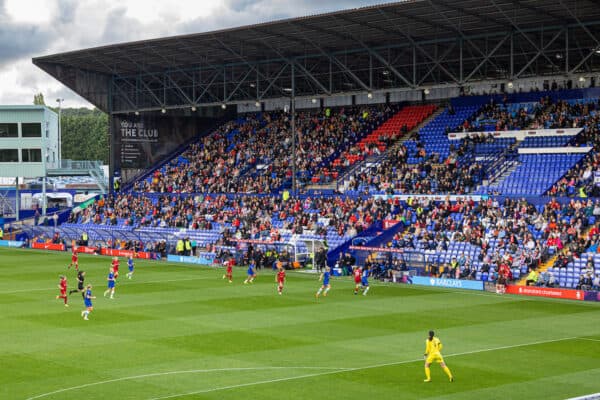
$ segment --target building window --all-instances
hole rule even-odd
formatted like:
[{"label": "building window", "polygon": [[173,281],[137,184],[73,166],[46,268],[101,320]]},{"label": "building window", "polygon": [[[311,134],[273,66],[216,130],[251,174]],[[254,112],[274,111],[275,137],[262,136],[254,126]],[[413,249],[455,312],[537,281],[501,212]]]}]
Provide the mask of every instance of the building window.
[{"label": "building window", "polygon": [[18,149],[0,149],[0,162],[19,162],[18,151]]},{"label": "building window", "polygon": [[41,162],[42,160],[41,149],[22,149],[22,161],[25,162]]},{"label": "building window", "polygon": [[0,138],[17,137],[18,137],[18,124],[14,123],[0,123]]},{"label": "building window", "polygon": [[26,138],[35,137],[41,137],[42,135],[41,124],[39,123],[23,123],[21,124],[22,132],[22,137],[28,137]]}]

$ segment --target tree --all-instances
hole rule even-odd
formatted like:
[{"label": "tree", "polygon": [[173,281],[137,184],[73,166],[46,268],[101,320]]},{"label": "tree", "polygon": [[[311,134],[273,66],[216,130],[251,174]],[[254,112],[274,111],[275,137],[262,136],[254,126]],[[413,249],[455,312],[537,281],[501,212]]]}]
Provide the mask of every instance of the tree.
[{"label": "tree", "polygon": [[41,93],[35,94],[34,95],[33,105],[46,105],[45,102],[43,93],[39,92]]},{"label": "tree", "polygon": [[108,115],[97,109],[77,108],[63,108],[61,118],[62,142],[62,155],[64,159],[83,160],[99,160],[105,163],[109,162],[109,140]]}]

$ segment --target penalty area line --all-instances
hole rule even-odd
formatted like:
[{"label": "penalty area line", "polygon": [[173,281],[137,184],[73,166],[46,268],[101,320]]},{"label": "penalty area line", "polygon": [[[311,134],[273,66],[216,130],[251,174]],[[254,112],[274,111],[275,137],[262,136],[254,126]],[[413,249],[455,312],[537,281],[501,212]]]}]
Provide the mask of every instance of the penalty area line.
[{"label": "penalty area line", "polygon": [[[176,394],[160,397],[153,397],[146,400],[165,400],[180,397],[226,390],[288,381],[304,379],[313,377],[330,375],[363,370],[380,368],[388,366],[407,364],[418,362],[422,362],[424,358],[379,364],[362,367],[340,369],[326,372],[321,372],[301,375],[297,376],[252,382],[241,384],[233,385]],[[530,346],[549,343],[578,339],[578,337],[565,337],[567,338],[554,339],[511,345],[497,347],[457,353],[444,356],[445,358],[461,356],[507,349]]]},{"label": "penalty area line", "polygon": [[95,382],[64,388],[27,398],[27,400],[32,400],[74,390],[95,386],[117,382],[140,379],[164,376],[184,374],[209,373],[214,372],[250,371],[263,370],[291,370],[295,369],[330,370],[344,370],[347,368],[309,366],[273,366],[271,367],[267,366],[265,367],[239,367],[225,368],[203,369],[187,370],[171,371],[138,375],[118,378]]}]

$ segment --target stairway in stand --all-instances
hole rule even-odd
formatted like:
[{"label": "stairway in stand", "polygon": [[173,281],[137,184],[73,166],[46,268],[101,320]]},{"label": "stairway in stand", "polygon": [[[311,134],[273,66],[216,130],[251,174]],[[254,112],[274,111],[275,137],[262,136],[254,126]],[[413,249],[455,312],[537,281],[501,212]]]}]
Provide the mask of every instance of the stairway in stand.
[{"label": "stairway in stand", "polygon": [[360,148],[360,154],[353,154],[350,152],[345,152],[337,159],[333,163],[334,170],[344,165],[347,160],[350,166],[354,164],[358,161],[362,161],[365,157],[365,154],[369,155],[377,149],[380,153],[386,152],[387,144],[379,139],[383,138],[397,140],[403,127],[406,127],[406,132],[410,131],[433,113],[437,106],[432,104],[424,105],[409,106],[405,107],[355,145]]}]

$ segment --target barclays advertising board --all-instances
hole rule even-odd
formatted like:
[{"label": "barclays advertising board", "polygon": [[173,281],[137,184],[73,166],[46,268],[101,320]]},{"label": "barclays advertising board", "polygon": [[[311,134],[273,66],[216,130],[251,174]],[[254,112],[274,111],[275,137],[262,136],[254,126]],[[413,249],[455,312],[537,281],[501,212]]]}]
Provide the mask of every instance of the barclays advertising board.
[{"label": "barclays advertising board", "polygon": [[0,246],[5,247],[16,247],[18,248],[23,247],[24,243],[25,242],[19,241],[1,240],[0,241]]},{"label": "barclays advertising board", "polygon": [[424,277],[416,276],[411,278],[408,282],[413,284],[420,285],[436,287],[451,288],[484,291],[484,283],[481,281],[466,280],[448,279],[444,278]]}]

